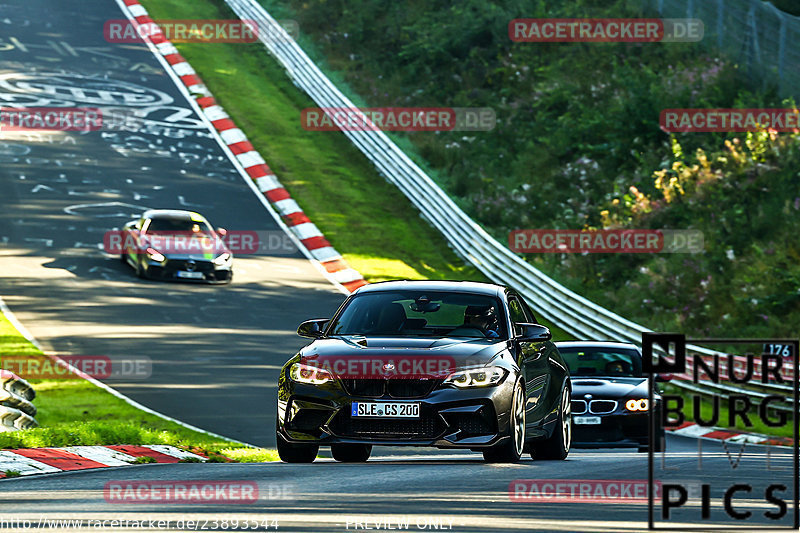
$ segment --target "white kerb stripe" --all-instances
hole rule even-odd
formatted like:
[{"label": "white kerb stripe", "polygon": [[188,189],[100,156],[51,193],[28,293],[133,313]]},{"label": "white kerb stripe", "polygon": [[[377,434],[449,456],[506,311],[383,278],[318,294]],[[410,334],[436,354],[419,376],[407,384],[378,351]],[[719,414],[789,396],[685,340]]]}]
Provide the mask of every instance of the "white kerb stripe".
[{"label": "white kerb stripe", "polygon": [[695,424],[684,428],[672,431],[675,434],[690,437],[700,437],[708,433],[711,433],[715,429],[703,427]]},{"label": "white kerb stripe", "polygon": [[738,443],[749,443],[758,444],[764,442],[768,440],[768,438],[764,436],[751,434],[740,434],[723,440],[727,442]]},{"label": "white kerb stripe", "polygon": [[293,199],[289,198],[275,202],[274,205],[282,215],[287,215],[303,211]]},{"label": "white kerb stripe", "polygon": [[44,473],[60,472],[61,469],[51,466],[33,459],[18,455],[10,451],[0,451],[0,472],[16,471],[21,475],[28,475]]},{"label": "white kerb stripe", "polygon": [[187,86],[187,90],[192,94],[198,94],[204,96],[211,96],[210,92],[204,84],[194,84],[196,85]]},{"label": "white kerb stripe", "polygon": [[266,164],[265,160],[261,157],[259,153],[255,151],[251,151],[235,155],[243,167],[246,168],[257,165]]},{"label": "white kerb stripe", "polygon": [[319,262],[325,262],[330,261],[339,260],[343,257],[332,247],[329,246],[315,249],[309,251],[312,256]]},{"label": "white kerb stripe", "polygon": [[172,66],[174,72],[180,76],[191,75],[196,74],[195,70],[191,66],[189,63],[184,61],[185,62],[177,63]]},{"label": "white kerb stripe", "polygon": [[203,110],[207,118],[212,121],[229,118],[229,116],[220,105],[214,105],[208,107]]},{"label": "white kerb stripe", "polygon": [[318,228],[314,224],[310,222],[306,222],[294,226],[290,226],[290,228],[297,236],[301,240],[302,240],[314,237],[321,237],[322,234]]},{"label": "white kerb stripe", "polygon": [[363,279],[363,276],[357,271],[351,268],[348,268],[343,270],[331,273],[332,277],[339,283],[346,283]]},{"label": "white kerb stripe", "polygon": [[157,452],[181,459],[198,459],[202,461],[206,461],[206,458],[196,454],[186,451],[177,448],[169,445],[146,445],[144,446]]},{"label": "white kerb stripe", "polygon": [[134,5],[128,6],[129,11],[131,12],[132,16],[137,17],[144,16],[148,14],[147,11],[140,5],[136,4]]},{"label": "white kerb stripe", "polygon": [[70,447],[61,448],[66,451],[108,466],[125,466],[135,462],[136,457],[108,448],[100,446],[70,446]]},{"label": "white kerb stripe", "polygon": [[178,53],[177,49],[172,43],[167,42],[156,44],[156,46],[160,53],[164,56],[172,55]]},{"label": "white kerb stripe", "polygon": [[224,142],[229,145],[245,141],[247,140],[245,135],[240,129],[236,128],[227,129],[219,133]]},{"label": "white kerb stripe", "polygon": [[277,179],[275,175],[270,174],[265,176],[260,177],[255,180],[257,186],[261,192],[266,192],[278,188],[283,187]]}]

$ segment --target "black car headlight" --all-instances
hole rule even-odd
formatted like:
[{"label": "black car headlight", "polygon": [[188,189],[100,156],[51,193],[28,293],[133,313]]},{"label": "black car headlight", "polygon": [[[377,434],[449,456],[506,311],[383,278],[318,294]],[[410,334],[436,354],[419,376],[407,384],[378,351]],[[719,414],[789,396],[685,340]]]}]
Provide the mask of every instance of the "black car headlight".
[{"label": "black car headlight", "polygon": [[507,371],[500,367],[494,366],[461,370],[451,374],[444,380],[444,384],[454,386],[458,388],[471,388],[495,386],[501,383],[507,375]]},{"label": "black car headlight", "polygon": [[647,398],[637,399],[633,398],[626,401],[625,406],[626,410],[630,411],[635,412],[647,411],[649,407],[649,401]]},{"label": "black car headlight", "polygon": [[321,368],[300,363],[295,363],[290,367],[289,376],[294,382],[318,385],[334,381],[334,379],[330,372]]}]

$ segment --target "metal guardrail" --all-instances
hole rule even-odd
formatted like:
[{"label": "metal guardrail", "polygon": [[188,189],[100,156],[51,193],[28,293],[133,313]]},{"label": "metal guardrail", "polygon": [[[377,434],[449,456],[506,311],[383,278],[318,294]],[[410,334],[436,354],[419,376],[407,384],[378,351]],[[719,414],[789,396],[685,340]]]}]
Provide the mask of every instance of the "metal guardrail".
[{"label": "metal guardrail", "polygon": [[[381,131],[341,131],[376,167],[382,176],[401,190],[431,225],[441,232],[454,250],[494,282],[515,287],[539,314],[578,338],[629,342],[641,345],[642,334],[650,329],[626,319],[594,303],[561,285],[519,257],[504,244],[497,241],[463,212],[435,182]],[[228,6],[242,19],[256,21],[259,29],[259,38],[271,54],[282,64],[295,85],[309,95],[319,107],[348,108],[356,107],[322,72],[280,25],[256,0],[225,0]],[[687,345],[687,352],[709,356],[726,354],[698,346]],[[674,380],[674,385],[683,386]]]},{"label": "metal guardrail", "polygon": [[34,417],[37,411],[32,402],[35,396],[35,391],[28,382],[15,374],[5,370],[0,370],[0,432],[15,431],[37,427],[38,423]]}]

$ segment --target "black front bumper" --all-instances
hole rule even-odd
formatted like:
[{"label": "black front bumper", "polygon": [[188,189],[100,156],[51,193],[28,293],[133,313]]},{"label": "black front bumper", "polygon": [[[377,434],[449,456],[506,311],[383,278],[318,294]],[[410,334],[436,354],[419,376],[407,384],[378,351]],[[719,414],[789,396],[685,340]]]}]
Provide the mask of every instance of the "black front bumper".
[{"label": "black front bumper", "polygon": [[[187,265],[187,261],[167,258],[163,263],[159,263],[152,261],[145,262],[144,271],[147,278],[158,280],[181,281],[208,283],[227,283],[231,281],[232,277],[232,267],[219,267],[215,265],[210,261],[194,261],[191,266]],[[179,277],[177,272],[185,272],[187,271],[198,272],[202,274],[202,278],[193,278]]]},{"label": "black front bumper", "polygon": [[[648,427],[649,421],[647,412],[641,412],[633,413],[624,411],[624,407],[608,414],[597,415],[590,413],[582,415],[573,415],[573,441],[572,446],[578,448],[627,447],[637,448],[647,446],[649,442],[649,432]],[[585,425],[575,423],[576,416],[595,416],[600,418],[600,424]],[[661,431],[660,426],[657,431]]]},{"label": "black front bumper", "polygon": [[[346,384],[339,381],[321,386],[313,386],[286,381],[279,388],[278,411],[278,432],[289,442],[312,442],[322,445],[337,443],[366,443],[378,445],[432,446],[442,448],[458,448],[477,449],[491,446],[506,438],[509,433],[509,412],[513,382],[508,380],[496,387],[460,390],[440,387],[440,382],[425,384],[413,383],[398,384],[393,388],[379,389],[374,379],[372,383]],[[420,402],[420,417],[415,419],[393,418],[364,418],[351,416],[351,403],[371,401]],[[371,394],[358,396],[347,393],[354,390]]]}]

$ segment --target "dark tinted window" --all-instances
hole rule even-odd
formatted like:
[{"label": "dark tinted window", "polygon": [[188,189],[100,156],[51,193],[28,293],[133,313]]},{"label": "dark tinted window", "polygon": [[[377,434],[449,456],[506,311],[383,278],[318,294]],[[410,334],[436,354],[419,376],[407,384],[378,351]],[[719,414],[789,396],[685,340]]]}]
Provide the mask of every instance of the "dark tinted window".
[{"label": "dark tinted window", "polygon": [[499,303],[495,298],[486,295],[462,293],[450,293],[431,291],[389,291],[374,293],[366,293],[352,298],[329,332],[334,335],[427,336],[436,337],[454,336],[477,337],[485,337],[473,326],[466,325],[474,313],[482,315],[488,328],[497,333],[500,338],[507,338]]},{"label": "dark tinted window", "polygon": [[559,351],[567,364],[571,375],[580,376],[642,377],[641,358],[636,350],[619,348],[558,347]]},{"label": "dark tinted window", "polygon": [[147,229],[147,233],[178,232],[201,232],[211,234],[213,230],[204,222],[181,218],[152,218],[150,224]]}]

